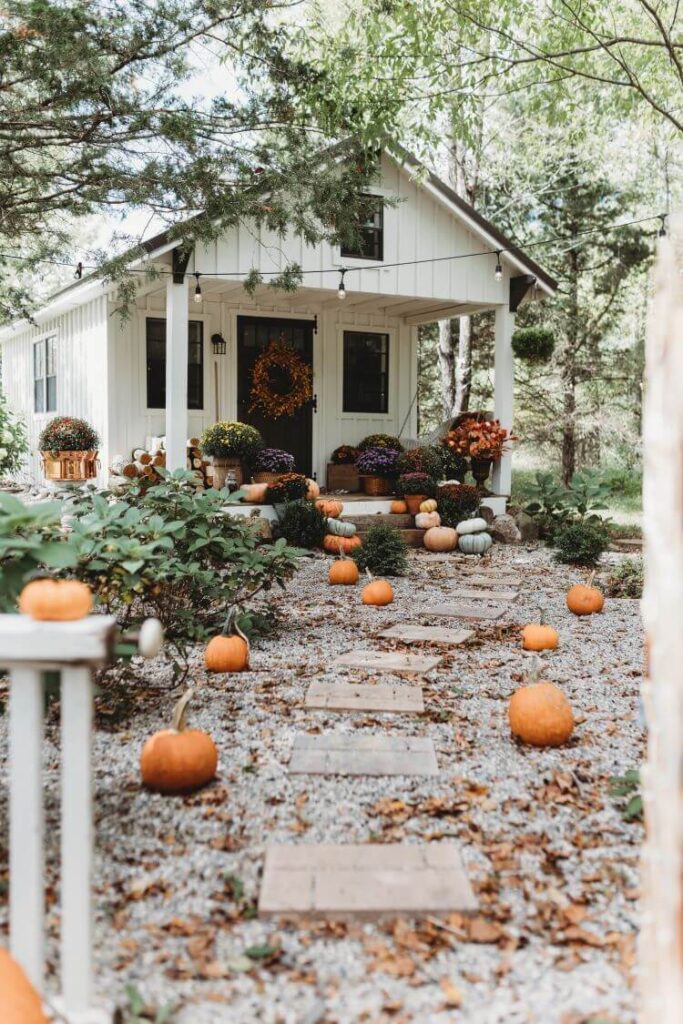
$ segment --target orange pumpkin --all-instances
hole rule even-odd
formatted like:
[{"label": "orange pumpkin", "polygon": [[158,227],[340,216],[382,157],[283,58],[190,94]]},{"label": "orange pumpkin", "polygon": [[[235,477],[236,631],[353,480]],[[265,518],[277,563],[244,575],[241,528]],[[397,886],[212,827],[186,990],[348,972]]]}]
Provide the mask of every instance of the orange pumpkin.
[{"label": "orange pumpkin", "polygon": [[577,584],[571,587],[566,596],[566,602],[568,609],[578,616],[587,615],[601,612],[604,606],[604,596],[601,590],[592,586],[594,572],[589,578],[586,584]]},{"label": "orange pumpkin", "polygon": [[236,619],[236,611],[233,607],[228,615],[222,633],[212,638],[206,648],[204,657],[205,665],[208,671],[224,673],[241,672],[249,669],[250,648],[248,640],[237,624]]},{"label": "orange pumpkin", "polygon": [[408,510],[406,502],[403,500],[393,500],[390,507],[390,512],[393,514],[405,514]]},{"label": "orange pumpkin", "polygon": [[346,557],[340,551],[340,557],[331,563],[328,578],[330,584],[335,585],[355,585],[359,579],[359,570],[356,562]]},{"label": "orange pumpkin", "polygon": [[57,580],[47,578],[33,580],[24,587],[19,597],[18,606],[20,612],[40,621],[74,621],[86,617],[92,609],[93,597],[91,590],[86,584],[76,580]]},{"label": "orange pumpkin", "polygon": [[0,946],[0,1021],[4,1024],[48,1024],[47,1017],[43,1011],[41,999],[26,975],[23,969],[5,949]]},{"label": "orange pumpkin", "polygon": [[320,487],[318,483],[314,480],[308,477],[306,481],[308,488],[306,494],[306,498],[309,500],[313,500],[317,498],[320,494]]},{"label": "orange pumpkin", "polygon": [[321,499],[316,502],[316,506],[326,517],[333,518],[337,518],[342,514],[344,506],[341,501],[330,499]]},{"label": "orange pumpkin", "polygon": [[554,747],[562,745],[571,737],[574,726],[574,718],[571,707],[566,697],[558,687],[548,682],[537,682],[520,688],[513,695],[510,701],[508,711],[510,728],[513,734],[524,743],[539,747]]},{"label": "orange pumpkin", "polygon": [[199,730],[189,730],[185,728],[186,709],[194,692],[190,688],[175,706],[171,728],[157,732],[147,740],[141,752],[140,765],[143,783],[149,788],[159,792],[171,794],[189,791],[201,787],[213,779],[217,770],[218,754],[214,742],[208,734]]},{"label": "orange pumpkin", "polygon": [[426,530],[423,539],[424,546],[430,551],[435,552],[446,552],[454,550],[457,545],[458,539],[458,535],[455,529],[448,527],[438,526],[434,526]]},{"label": "orange pumpkin", "polygon": [[347,554],[358,548],[362,545],[362,540],[357,534],[349,537],[344,537],[331,534],[327,534],[324,538],[323,543],[324,550],[336,554],[343,552]]},{"label": "orange pumpkin", "polygon": [[363,588],[361,592],[361,600],[365,605],[384,606],[393,602],[394,598],[394,592],[392,586],[386,579],[372,579]]},{"label": "orange pumpkin", "polygon": [[266,483],[251,483],[242,485],[241,489],[244,493],[241,500],[246,502],[258,504],[265,503],[267,490],[269,485]]},{"label": "orange pumpkin", "polygon": [[559,643],[559,637],[557,632],[553,627],[540,623],[526,625],[522,631],[522,646],[524,650],[533,651],[553,650],[557,648]]}]

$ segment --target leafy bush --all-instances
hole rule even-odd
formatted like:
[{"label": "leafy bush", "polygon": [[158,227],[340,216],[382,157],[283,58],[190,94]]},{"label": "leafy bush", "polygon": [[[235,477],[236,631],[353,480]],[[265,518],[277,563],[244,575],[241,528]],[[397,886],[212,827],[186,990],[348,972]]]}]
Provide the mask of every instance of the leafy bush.
[{"label": "leafy bush", "polygon": [[587,566],[595,566],[609,543],[609,535],[607,529],[598,522],[577,521],[561,527],[554,532],[553,544],[556,549],[556,559],[564,563]]},{"label": "leafy bush", "polygon": [[573,522],[585,522],[599,525],[606,522],[598,513],[607,508],[606,501],[610,493],[608,484],[589,473],[575,473],[568,488],[556,481],[552,473],[544,472],[536,472],[536,482],[529,485],[527,489],[531,499],[523,510],[538,521],[543,536],[551,540],[559,528]]},{"label": "leafy bush", "polygon": [[529,326],[531,327],[520,328],[514,331],[511,341],[513,351],[516,357],[532,363],[541,363],[549,361],[553,354],[555,347],[555,336],[553,331],[549,328],[541,326]]},{"label": "leafy bush", "polygon": [[476,514],[480,506],[481,498],[477,488],[469,485],[461,484],[446,484],[438,487],[436,497],[440,517],[443,525],[455,528],[460,521]]},{"label": "leafy bush", "polygon": [[275,448],[264,448],[254,457],[253,466],[256,471],[279,473],[284,473],[293,472],[295,465],[295,459],[293,455],[283,450]]},{"label": "leafy bush", "polygon": [[607,579],[605,589],[608,596],[618,598],[629,598],[638,599],[642,597],[644,578],[644,569],[642,559],[634,559],[628,558],[612,569]]},{"label": "leafy bush", "polygon": [[291,473],[287,473],[268,486],[266,494],[266,500],[272,504],[295,501],[302,498],[306,495],[308,488],[308,483],[306,478],[303,474]]},{"label": "leafy bush", "polygon": [[397,475],[397,462],[400,454],[399,450],[381,446],[364,449],[359,456],[356,466],[360,474],[390,477]]},{"label": "leafy bush", "polygon": [[403,450],[403,445],[397,437],[383,433],[377,433],[366,436],[357,446],[360,452],[370,448],[386,448],[393,449],[399,452]]},{"label": "leafy bush", "polygon": [[91,451],[99,448],[100,438],[96,431],[84,420],[71,417],[62,417],[58,416],[49,421],[43,429],[39,437],[39,450],[51,452],[66,451]]},{"label": "leafy bush", "polygon": [[393,526],[378,524],[371,527],[364,538],[362,547],[355,550],[352,555],[361,570],[369,569],[371,573],[384,576],[394,576],[404,574],[407,570],[407,546],[399,530]]},{"label": "leafy bush", "polygon": [[285,538],[289,544],[305,548],[313,548],[321,545],[326,532],[326,517],[316,506],[313,502],[302,499],[287,503],[279,522],[278,529],[279,535]]},{"label": "leafy bush", "polygon": [[434,446],[426,446],[407,450],[401,453],[397,461],[397,471],[403,476],[418,473],[426,475],[434,480],[441,478],[443,463]]},{"label": "leafy bush", "polygon": [[204,455],[222,458],[241,458],[248,462],[253,462],[257,454],[263,447],[263,440],[259,431],[252,426],[239,422],[223,421],[205,429],[200,442],[200,446]]},{"label": "leafy bush", "polygon": [[349,445],[341,445],[332,452],[331,459],[331,463],[339,465],[344,465],[355,464],[359,454],[359,448]]},{"label": "leafy bush", "polygon": [[75,565],[78,559],[77,550],[61,529],[61,502],[45,502],[28,505],[12,495],[0,493],[0,612],[15,612],[17,598],[24,584],[36,573],[44,569],[57,570]]},{"label": "leafy bush", "polygon": [[642,820],[644,812],[640,773],[639,769],[628,769],[623,776],[612,776],[609,781],[609,789],[610,795],[614,801],[619,806],[622,818],[626,821],[633,821]]},{"label": "leafy bush", "polygon": [[396,484],[396,493],[402,496],[407,495],[417,495],[422,494],[432,498],[436,492],[436,485],[433,478],[425,473],[421,472],[410,472],[398,477]]},{"label": "leafy bush", "polygon": [[29,449],[25,424],[22,419],[17,416],[10,410],[5,395],[0,390],[0,476],[16,472],[20,468],[23,457],[27,454]]}]

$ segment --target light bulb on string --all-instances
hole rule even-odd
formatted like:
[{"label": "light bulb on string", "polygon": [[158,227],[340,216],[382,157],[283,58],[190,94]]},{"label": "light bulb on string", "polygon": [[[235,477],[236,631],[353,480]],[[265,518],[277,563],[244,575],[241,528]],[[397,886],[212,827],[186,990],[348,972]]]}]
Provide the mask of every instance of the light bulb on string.
[{"label": "light bulb on string", "polygon": [[200,273],[195,273],[196,283],[194,294],[194,302],[198,304],[202,302],[202,293],[199,281],[200,277]]},{"label": "light bulb on string", "polygon": [[338,298],[341,300],[345,299],[346,295],[345,284],[344,280],[346,271],[346,269],[342,269],[340,272],[340,279],[338,289]]},{"label": "light bulb on string", "polygon": [[667,213],[660,215],[659,220],[660,218],[660,228],[658,234],[659,237],[666,237],[667,232],[666,227]]},{"label": "light bulb on string", "polygon": [[494,276],[497,281],[501,281],[503,276],[503,270],[501,262],[501,253],[499,250],[497,253],[497,262],[495,267]]}]

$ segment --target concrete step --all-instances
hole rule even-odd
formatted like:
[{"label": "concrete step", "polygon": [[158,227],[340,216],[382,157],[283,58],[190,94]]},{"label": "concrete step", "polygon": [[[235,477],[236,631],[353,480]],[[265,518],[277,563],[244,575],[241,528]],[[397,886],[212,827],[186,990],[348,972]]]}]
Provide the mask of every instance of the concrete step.
[{"label": "concrete step", "polygon": [[[425,531],[417,528],[412,528],[410,529],[400,529],[400,532],[407,545],[413,547],[423,547],[423,539]],[[367,535],[367,530],[359,530],[358,534],[363,541]]]},{"label": "concrete step", "polygon": [[342,514],[342,518],[355,524],[358,530],[365,530],[374,525],[390,525],[400,529],[411,529],[414,525],[414,518],[408,514],[390,514],[376,513],[378,514],[352,515]]}]

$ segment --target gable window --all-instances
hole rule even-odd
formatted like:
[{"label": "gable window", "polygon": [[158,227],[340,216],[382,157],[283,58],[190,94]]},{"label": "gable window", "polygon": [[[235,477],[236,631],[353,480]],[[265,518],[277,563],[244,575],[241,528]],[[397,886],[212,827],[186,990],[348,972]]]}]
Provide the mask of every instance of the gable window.
[{"label": "gable window", "polygon": [[[146,318],[147,405],[148,409],[164,409],[166,404],[166,320],[161,318]],[[199,321],[188,321],[188,394],[187,409],[192,410],[202,410],[204,403],[204,362],[203,323]]]},{"label": "gable window", "polygon": [[366,196],[372,203],[372,207],[358,227],[359,235],[358,241],[354,246],[341,246],[341,256],[382,261],[384,257],[383,252],[383,237],[384,233],[383,212],[383,202],[380,197]]},{"label": "gable window", "polygon": [[57,407],[56,382],[56,340],[54,336],[34,342],[33,349],[34,413],[55,412]]},{"label": "gable window", "polygon": [[388,413],[389,334],[347,331],[343,335],[343,411],[363,413]]}]

